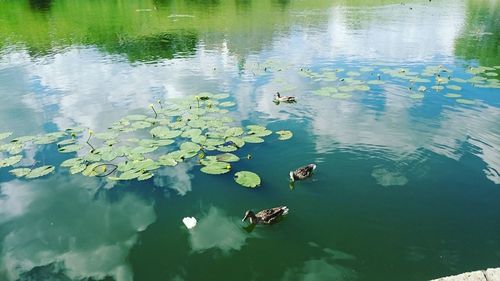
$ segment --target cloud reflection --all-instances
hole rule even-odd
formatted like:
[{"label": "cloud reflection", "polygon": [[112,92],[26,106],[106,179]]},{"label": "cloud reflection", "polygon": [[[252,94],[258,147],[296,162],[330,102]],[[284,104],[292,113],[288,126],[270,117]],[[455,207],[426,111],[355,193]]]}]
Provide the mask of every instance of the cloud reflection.
[{"label": "cloud reflection", "polygon": [[218,249],[226,254],[233,250],[240,250],[246,242],[246,239],[254,236],[244,231],[238,223],[241,219],[226,216],[220,209],[212,206],[209,210],[208,213],[199,219],[197,226],[189,231],[190,237],[190,242],[192,250],[196,252],[202,252],[209,249]]},{"label": "cloud reflection", "polygon": [[59,265],[63,267],[63,274],[69,278],[79,280],[87,278],[101,279],[107,276],[111,276],[118,281],[132,280],[133,275],[127,261],[130,248],[136,243],[138,231],[142,231],[155,220],[153,206],[130,193],[111,203],[103,196],[95,193],[98,184],[95,179],[83,179],[77,176],[66,177],[54,176],[47,179],[27,182],[16,180],[1,184],[0,221],[7,234],[3,240],[0,264],[0,276],[5,275],[8,280],[16,280],[21,274],[36,279],[39,267]]}]

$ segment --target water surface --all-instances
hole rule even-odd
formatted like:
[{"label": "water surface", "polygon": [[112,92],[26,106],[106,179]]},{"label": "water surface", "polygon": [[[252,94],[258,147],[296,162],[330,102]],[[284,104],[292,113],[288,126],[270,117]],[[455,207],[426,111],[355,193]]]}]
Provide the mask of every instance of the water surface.
[{"label": "water surface", "polygon": [[[73,155],[59,153],[55,144],[29,146],[18,166],[56,165],[55,173],[36,180],[15,179],[5,168],[0,169],[0,280],[409,280],[424,280],[462,272],[499,266],[500,254],[500,150],[500,100],[498,84],[499,65],[500,7],[498,1],[475,0],[457,1],[318,1],[280,0],[256,1],[237,0],[202,1],[190,0],[96,1],[44,0],[16,1],[0,0],[0,132],[13,131],[13,137],[40,134],[82,125],[99,133],[127,114],[152,114],[147,105],[204,92],[227,93],[236,104],[229,113],[239,125],[261,124],[275,131],[289,128],[295,135],[284,143],[272,138],[261,145],[247,144],[238,155],[252,154],[252,159],[235,163],[233,169],[258,172],[263,184],[253,191],[235,184],[230,173],[218,177],[201,173],[195,159],[155,171],[155,177],[146,181],[110,182],[102,178],[73,175],[57,165]],[[246,231],[240,220],[247,209],[257,210],[287,204],[291,214],[278,225]],[[319,166],[313,178],[289,187],[288,171],[313,161]],[[361,79],[370,89],[323,94],[317,90],[346,86],[341,77]],[[428,66],[442,68],[443,90],[434,90],[438,76],[422,76]],[[275,104],[271,101],[275,92],[297,96],[298,104]],[[198,218],[198,227],[188,231],[180,221],[188,215]],[[413,72],[428,82],[413,82],[400,76]],[[468,80],[477,75],[485,80],[458,82],[452,78]],[[490,69],[478,74],[472,72],[479,67]],[[369,84],[365,82],[382,80],[384,84]],[[338,72],[334,80],[325,73]],[[10,156],[3,150],[0,159]]]}]

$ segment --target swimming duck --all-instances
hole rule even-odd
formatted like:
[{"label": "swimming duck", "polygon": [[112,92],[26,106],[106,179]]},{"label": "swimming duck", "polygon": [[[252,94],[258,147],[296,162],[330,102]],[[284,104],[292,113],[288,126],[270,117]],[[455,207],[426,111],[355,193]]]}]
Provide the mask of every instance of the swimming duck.
[{"label": "swimming duck", "polygon": [[306,178],[312,175],[312,172],[316,169],[316,165],[314,164],[310,164],[299,168],[294,171],[290,171],[289,175],[292,182],[296,180],[301,180]]},{"label": "swimming duck", "polygon": [[288,214],[289,210],[286,206],[279,206],[281,207],[276,207],[269,209],[262,210],[255,214],[252,210],[247,210],[244,217],[241,221],[245,221],[248,219],[250,220],[251,224],[271,224],[277,222],[279,218],[283,217],[283,216]]},{"label": "swimming duck", "polygon": [[296,98],[292,96],[281,96],[279,92],[277,92],[274,97],[274,101],[279,103],[280,102],[292,103],[296,102]]}]

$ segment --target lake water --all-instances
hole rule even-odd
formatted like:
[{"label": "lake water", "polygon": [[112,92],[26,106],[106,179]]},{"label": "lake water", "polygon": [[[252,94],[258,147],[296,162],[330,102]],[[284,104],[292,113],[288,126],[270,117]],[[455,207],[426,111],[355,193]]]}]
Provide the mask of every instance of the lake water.
[{"label": "lake water", "polygon": [[[423,280],[500,265],[500,1],[491,0],[379,1],[267,0],[166,0],[110,1],[34,0],[24,1],[2,0],[0,4],[0,133],[13,132],[0,141],[0,159],[21,155],[21,161],[0,169],[0,280],[186,280]],[[249,143],[234,153],[242,158],[224,175],[211,175],[200,172],[200,155],[181,161],[174,167],[164,166],[151,171],[154,177],[144,180],[114,181],[104,177],[88,177],[59,166],[63,160],[88,154],[88,128],[98,135],[126,116],[140,114],[155,118],[149,104],[159,111],[184,97],[228,93],[226,115],[233,119],[231,126],[262,125],[273,131],[292,130],[293,138],[281,142],[274,133],[258,144]],[[27,140],[19,149],[9,146],[14,138],[40,135],[82,126],[75,135],[81,151],[61,154],[55,142],[70,138],[68,134],[52,143],[39,145]],[[246,210],[256,210],[287,204],[291,213],[278,224],[250,229],[241,220]],[[33,168],[54,164],[55,171],[38,179],[17,178],[8,172],[16,167]],[[311,162],[319,166],[312,178],[290,185],[288,172]],[[233,180],[235,171],[257,172],[262,184],[254,189],[242,187]],[[275,92],[297,97],[296,104],[272,103]],[[198,220],[198,226],[188,231],[181,219],[191,216]],[[165,151],[143,152],[149,158],[158,159]],[[176,148],[177,142],[166,146]]]}]

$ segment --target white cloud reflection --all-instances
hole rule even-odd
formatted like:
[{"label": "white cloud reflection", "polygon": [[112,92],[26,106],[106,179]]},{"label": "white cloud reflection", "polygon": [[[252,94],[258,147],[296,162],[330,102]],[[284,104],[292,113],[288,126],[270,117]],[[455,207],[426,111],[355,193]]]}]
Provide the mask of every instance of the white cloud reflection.
[{"label": "white cloud reflection", "polygon": [[117,281],[133,280],[133,275],[127,261],[130,248],[135,244],[138,231],[142,231],[155,220],[153,206],[131,194],[126,194],[120,199],[111,203],[101,196],[95,196],[97,184],[96,180],[77,177],[63,178],[58,175],[44,180],[37,180],[28,182],[16,180],[1,184],[0,211],[0,219],[7,234],[2,241],[2,249],[0,261],[0,277],[4,276],[9,280],[16,280],[22,274],[34,274],[33,278],[37,278],[35,273],[29,273],[33,268],[58,264],[63,267],[64,274],[72,279],[79,280],[87,278],[101,279],[111,275]]}]

